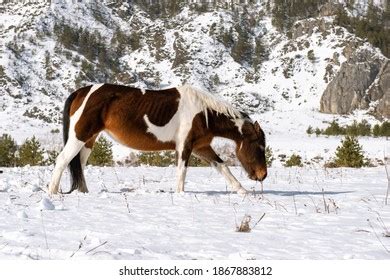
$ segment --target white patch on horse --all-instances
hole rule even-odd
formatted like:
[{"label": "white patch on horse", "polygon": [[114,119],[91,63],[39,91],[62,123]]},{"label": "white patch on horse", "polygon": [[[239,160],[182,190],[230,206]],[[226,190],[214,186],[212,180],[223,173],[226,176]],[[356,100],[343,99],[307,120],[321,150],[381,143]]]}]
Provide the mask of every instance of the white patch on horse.
[{"label": "white patch on horse", "polygon": [[239,110],[236,109],[224,100],[215,95],[213,95],[207,92],[201,91],[201,90],[186,84],[177,88],[180,92],[185,93],[196,98],[201,107],[205,109],[206,108],[211,109],[217,112],[231,117],[234,119],[240,118],[239,119],[243,118],[243,117]]},{"label": "white patch on horse", "polygon": [[142,94],[144,95],[146,93],[146,89],[142,87],[140,89]]},{"label": "white patch on horse", "polygon": [[71,138],[73,136],[77,138],[75,132],[75,127],[81,116],[83,112],[87,102],[91,95],[95,92],[102,86],[105,84],[95,84],[97,85],[93,85],[87,95],[84,99],[82,104],[77,110],[70,118],[69,133],[69,138]]},{"label": "white patch on horse", "polygon": [[209,128],[208,119],[208,111],[206,107],[204,110],[205,121],[206,123],[206,127]]},{"label": "white patch on horse", "polygon": [[222,163],[217,163],[214,165],[218,172],[222,174],[227,182],[229,186],[232,190],[237,192],[237,193],[242,195],[247,193],[247,190],[241,186],[240,182],[237,180],[226,165]]},{"label": "white patch on horse", "polygon": [[80,151],[80,161],[83,168],[85,168],[86,165],[89,157],[92,151],[93,150],[84,146]]},{"label": "white patch on horse", "polygon": [[181,153],[179,153],[179,157],[177,169],[177,192],[184,192],[184,188],[186,173],[187,167],[186,169],[185,163],[181,158]]},{"label": "white patch on horse", "polygon": [[242,133],[242,128],[245,122],[245,119],[234,119],[233,121],[235,125],[238,129],[238,130],[240,133],[241,135]]},{"label": "white patch on horse", "polygon": [[147,126],[147,132],[151,133],[160,141],[164,142],[173,141],[176,143],[176,150],[181,152],[185,141],[190,130],[191,130],[193,118],[200,112],[203,110],[202,104],[196,96],[188,93],[187,91],[182,91],[181,88],[177,88],[179,92],[180,96],[178,108],[176,112],[169,122],[163,126],[158,126],[152,123],[149,119],[147,115],[144,115],[144,119]]},{"label": "white patch on horse", "polygon": [[55,167],[50,184],[49,185],[49,193],[51,194],[55,194],[58,192],[60,180],[63,172],[70,162],[79,152],[85,144],[85,143],[73,137],[69,139],[68,140],[64,148],[57,158]]},{"label": "white patch on horse", "polygon": [[[58,192],[60,180],[63,172],[70,162],[80,151],[84,147],[85,143],[77,139],[75,131],[75,126],[81,116],[87,102],[92,93],[98,89],[104,84],[99,84],[91,87],[91,88],[84,100],[82,104],[72,116],[70,117],[69,134],[67,142],[64,148],[57,158],[55,167],[51,181],[49,185],[49,194],[55,194]],[[84,158],[82,162],[86,160]]]},{"label": "white patch on horse", "polygon": [[152,124],[147,115],[144,115],[144,120],[148,128],[147,127],[147,132],[148,132],[154,135],[159,141],[164,142],[174,141],[177,130],[179,126],[179,113],[178,110],[175,114],[167,124],[163,126],[159,126]]}]

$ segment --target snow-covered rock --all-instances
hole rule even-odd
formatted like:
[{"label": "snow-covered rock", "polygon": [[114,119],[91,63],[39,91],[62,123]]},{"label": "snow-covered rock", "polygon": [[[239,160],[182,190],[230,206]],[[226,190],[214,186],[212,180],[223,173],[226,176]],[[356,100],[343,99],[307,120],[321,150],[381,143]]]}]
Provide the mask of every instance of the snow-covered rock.
[{"label": "snow-covered rock", "polygon": [[41,210],[54,210],[55,208],[55,206],[51,200],[52,199],[46,198],[48,197],[43,197],[41,201],[40,200],[38,208]]}]

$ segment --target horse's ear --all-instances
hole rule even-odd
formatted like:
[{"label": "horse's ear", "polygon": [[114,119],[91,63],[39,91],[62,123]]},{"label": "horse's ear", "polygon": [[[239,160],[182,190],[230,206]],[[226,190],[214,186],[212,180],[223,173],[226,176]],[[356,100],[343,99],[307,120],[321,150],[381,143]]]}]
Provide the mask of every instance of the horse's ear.
[{"label": "horse's ear", "polygon": [[254,126],[256,133],[259,134],[261,130],[259,123],[256,121],[255,120]]}]

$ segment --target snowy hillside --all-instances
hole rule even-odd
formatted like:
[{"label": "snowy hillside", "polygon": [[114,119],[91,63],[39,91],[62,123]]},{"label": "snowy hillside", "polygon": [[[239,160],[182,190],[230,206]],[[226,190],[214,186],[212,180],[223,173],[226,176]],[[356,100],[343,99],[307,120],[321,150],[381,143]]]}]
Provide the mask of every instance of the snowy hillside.
[{"label": "snowy hillside", "polygon": [[[212,167],[189,168],[185,194],[175,194],[175,170],[173,166],[163,168],[143,166],[86,167],[86,178],[90,193],[48,196],[46,190],[54,166],[1,168],[0,177],[0,259],[283,259],[390,259],[390,207],[384,203],[388,182],[383,164],[390,156],[390,141],[384,137],[358,137],[366,156],[378,167],[367,168],[324,168],[324,164],[333,158],[342,136],[307,135],[308,127],[323,129],[336,119],[340,125],[350,124],[355,120],[366,120],[373,125],[390,117],[390,63],[384,52],[358,36],[343,21],[350,20],[349,16],[362,17],[374,7],[385,10],[386,0],[374,0],[370,6],[368,0],[303,1],[311,8],[278,22],[285,17],[285,10],[276,17],[279,0],[249,1],[249,5],[231,4],[238,1],[211,1],[205,6],[186,3],[191,1],[162,1],[164,5],[149,5],[137,0],[100,1],[94,0],[0,1],[0,135],[9,134],[20,144],[27,138],[35,135],[47,150],[60,150],[62,146],[61,115],[64,101],[71,92],[84,85],[96,83],[116,83],[145,88],[159,89],[188,83],[223,97],[258,121],[266,134],[267,146],[271,148],[275,159],[264,183],[264,193],[260,193],[259,183],[249,180],[241,167],[233,167],[232,172],[251,193],[243,198],[227,189],[223,179]],[[123,163],[130,153],[129,149],[114,143],[114,161]],[[303,167],[284,168],[283,161],[294,153],[302,157]],[[68,190],[69,174],[66,170],[61,182],[62,191]],[[247,219],[250,232],[238,232],[237,227]],[[226,142],[217,139],[212,145],[225,148]],[[221,159],[229,156],[226,150],[221,153]],[[326,3],[318,9],[318,3]]]},{"label": "snowy hillside", "polygon": [[[0,103],[0,132],[10,134],[20,142],[35,134],[46,147],[61,147],[61,137],[58,131],[63,102],[74,89],[86,84],[101,82],[118,83],[143,87],[160,88],[179,85],[186,82],[223,96],[237,106],[251,113],[254,119],[258,119],[269,136],[269,145],[279,153],[306,152],[311,156],[327,151],[334,151],[336,141],[323,141],[324,145],[319,152],[315,143],[308,151],[299,148],[301,142],[312,142],[305,132],[309,125],[321,128],[336,117],[342,123],[351,123],[353,119],[366,119],[373,123],[378,122],[370,115],[357,111],[352,116],[342,117],[319,113],[320,99],[329,82],[333,79],[346,59],[345,48],[352,42],[356,52],[360,49],[368,50],[373,55],[385,59],[380,52],[344,29],[335,25],[331,15],[297,21],[289,38],[273,27],[266,1],[259,1],[249,9],[228,9],[216,8],[210,11],[199,11],[188,6],[167,17],[154,17],[130,1],[119,1],[108,3],[96,1],[77,2],[58,0],[49,2],[37,1],[3,3],[0,10]],[[374,150],[370,144],[364,146],[371,156],[381,158],[388,148],[386,141],[378,140]],[[127,152],[115,146],[116,155],[121,159]],[[356,6],[361,12],[366,9],[363,1],[357,1]],[[247,54],[248,44],[252,46],[251,54]],[[286,136],[290,145],[286,147]],[[379,1],[377,5],[384,5]]]}]

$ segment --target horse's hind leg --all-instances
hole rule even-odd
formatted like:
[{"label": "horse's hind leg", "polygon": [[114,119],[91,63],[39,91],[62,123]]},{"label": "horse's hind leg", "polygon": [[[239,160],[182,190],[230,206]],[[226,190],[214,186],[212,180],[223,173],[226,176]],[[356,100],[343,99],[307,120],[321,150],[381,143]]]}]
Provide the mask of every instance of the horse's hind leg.
[{"label": "horse's hind leg", "polygon": [[92,151],[93,146],[96,139],[98,135],[93,136],[91,139],[87,141],[80,151],[80,159],[82,168],[84,169],[87,163],[89,157]]},{"label": "horse's hind leg", "polygon": [[241,186],[240,182],[237,180],[223,161],[215,152],[212,148],[211,146],[208,146],[197,149],[194,150],[194,154],[198,157],[210,163],[212,165],[211,166],[215,167],[220,174],[222,174],[226,181],[229,186],[230,187],[231,187],[233,191],[235,191],[240,194],[246,194],[247,190]]},{"label": "horse's hind leg", "polygon": [[67,142],[64,148],[57,158],[52,178],[49,187],[49,193],[51,194],[55,194],[58,192],[60,180],[64,170],[69,164],[74,157],[78,154],[85,144],[85,143],[81,141],[74,137],[70,137]]},{"label": "horse's hind leg", "polygon": [[189,141],[186,141],[186,143],[184,143],[183,147],[178,149],[176,152],[177,168],[177,192],[184,192],[184,186],[185,180],[188,164],[189,159],[192,151],[192,147],[189,143]]}]

